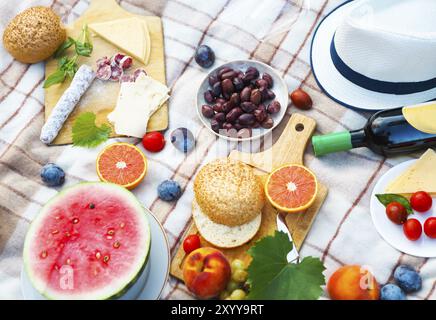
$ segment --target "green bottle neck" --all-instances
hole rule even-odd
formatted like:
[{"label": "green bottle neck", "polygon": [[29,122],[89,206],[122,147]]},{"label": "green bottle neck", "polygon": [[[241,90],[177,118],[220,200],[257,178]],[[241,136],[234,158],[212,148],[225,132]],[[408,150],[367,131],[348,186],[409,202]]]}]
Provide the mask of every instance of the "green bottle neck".
[{"label": "green bottle neck", "polygon": [[331,153],[346,151],[352,149],[366,146],[367,137],[364,128],[360,130],[348,131],[333,133],[325,135],[319,136],[314,136],[312,139],[312,143],[314,152],[317,157]]}]

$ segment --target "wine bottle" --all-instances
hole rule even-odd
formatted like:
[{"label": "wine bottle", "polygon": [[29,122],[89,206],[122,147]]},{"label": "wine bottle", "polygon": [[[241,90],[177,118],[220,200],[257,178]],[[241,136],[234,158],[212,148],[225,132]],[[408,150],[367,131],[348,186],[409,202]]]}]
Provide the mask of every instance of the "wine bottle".
[{"label": "wine bottle", "polygon": [[432,147],[436,147],[436,133],[427,133],[419,130],[410,124],[403,115],[402,108],[393,109],[377,112],[371,117],[363,128],[359,130],[341,132],[312,137],[312,143],[315,155],[320,156],[330,153],[349,150],[355,148],[366,147],[370,149],[374,152],[386,156],[393,156],[401,154],[405,154]]}]

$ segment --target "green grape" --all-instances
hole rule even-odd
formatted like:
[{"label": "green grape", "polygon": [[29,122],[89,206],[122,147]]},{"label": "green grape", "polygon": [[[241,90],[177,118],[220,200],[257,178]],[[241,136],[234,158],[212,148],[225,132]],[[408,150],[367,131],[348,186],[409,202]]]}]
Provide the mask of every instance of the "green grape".
[{"label": "green grape", "polygon": [[243,261],[239,259],[236,259],[232,261],[231,266],[231,267],[233,271],[240,270],[245,270]]},{"label": "green grape", "polygon": [[239,284],[238,283],[234,281],[230,281],[227,285],[227,290],[228,292],[232,292],[237,289],[239,288]]},{"label": "green grape", "polygon": [[226,290],[225,290],[220,293],[219,298],[220,300],[224,300],[230,296],[229,292]]},{"label": "green grape", "polygon": [[233,300],[241,300],[245,299],[246,295],[245,291],[244,291],[241,289],[236,289],[231,293],[230,298]]},{"label": "green grape", "polygon": [[237,269],[239,270],[235,270],[232,274],[232,280],[235,281],[239,283],[243,283],[247,280],[248,274],[245,270],[243,270]]}]

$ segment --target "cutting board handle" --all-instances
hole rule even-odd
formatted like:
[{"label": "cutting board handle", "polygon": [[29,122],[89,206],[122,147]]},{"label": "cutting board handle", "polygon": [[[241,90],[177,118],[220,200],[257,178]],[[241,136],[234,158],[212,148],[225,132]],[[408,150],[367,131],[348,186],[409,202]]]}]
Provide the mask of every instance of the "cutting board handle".
[{"label": "cutting board handle", "polygon": [[229,158],[241,161],[266,172],[270,172],[281,165],[293,163],[294,164],[303,164],[303,157],[305,149],[316,127],[316,123],[313,119],[300,114],[295,113],[291,117],[281,135],[275,144],[270,149],[257,153],[246,153],[235,150],[230,153]]}]

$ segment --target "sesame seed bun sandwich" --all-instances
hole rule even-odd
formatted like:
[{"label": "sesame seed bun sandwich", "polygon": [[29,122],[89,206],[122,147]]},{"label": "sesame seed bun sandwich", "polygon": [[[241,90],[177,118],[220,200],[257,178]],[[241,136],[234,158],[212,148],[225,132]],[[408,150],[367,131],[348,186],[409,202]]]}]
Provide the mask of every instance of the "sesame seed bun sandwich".
[{"label": "sesame seed bun sandwich", "polygon": [[249,241],[255,236],[261,224],[262,209],[265,203],[263,187],[251,168],[241,162],[225,158],[216,160],[204,166],[197,175],[194,182],[193,218],[197,228],[202,237],[215,246],[222,248],[232,248],[237,247]]}]

